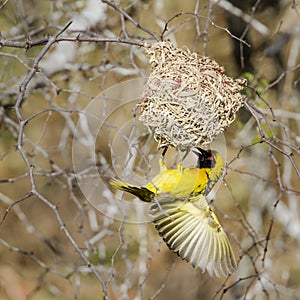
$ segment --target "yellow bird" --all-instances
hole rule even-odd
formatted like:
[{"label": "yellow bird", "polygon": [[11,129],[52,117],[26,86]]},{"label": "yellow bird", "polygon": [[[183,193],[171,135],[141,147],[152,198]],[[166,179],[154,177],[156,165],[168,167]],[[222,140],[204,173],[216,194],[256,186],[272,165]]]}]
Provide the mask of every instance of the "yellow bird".
[{"label": "yellow bird", "polygon": [[198,162],[196,167],[183,168],[181,163],[177,169],[167,169],[163,162],[160,162],[161,168],[160,173],[145,185],[141,187],[130,185],[119,180],[113,179],[109,183],[116,188],[132,193],[144,201],[153,203],[149,211],[153,222],[160,235],[164,240],[170,249],[176,253],[183,259],[191,263],[194,267],[198,267],[203,271],[207,270],[210,275],[214,274],[219,277],[220,274],[227,275],[232,273],[236,268],[236,260],[228,238],[215,214],[210,208],[205,197],[209,192],[222,174],[224,165],[223,161],[219,153],[211,150],[207,151],[197,147]]},{"label": "yellow bird", "polygon": [[184,168],[180,163],[176,169],[167,169],[167,168],[162,160],[160,160],[160,173],[157,175],[145,185],[141,187],[132,185],[129,184],[117,179],[111,179],[110,184],[118,189],[128,192],[138,197],[143,201],[149,202],[153,201],[155,195],[163,193],[169,193],[177,197],[186,197],[190,195],[196,195],[200,194],[207,195],[222,174],[224,166],[223,160],[220,154],[212,149],[207,151],[196,147],[194,152],[198,157],[198,161],[196,166],[187,168]]}]

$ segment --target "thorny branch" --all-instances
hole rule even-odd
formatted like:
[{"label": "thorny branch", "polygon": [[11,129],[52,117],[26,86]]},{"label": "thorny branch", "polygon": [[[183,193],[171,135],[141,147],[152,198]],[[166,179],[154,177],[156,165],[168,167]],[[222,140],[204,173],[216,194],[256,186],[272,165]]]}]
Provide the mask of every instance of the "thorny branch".
[{"label": "thorny branch", "polygon": [[[257,1],[249,14],[228,1],[209,1],[207,6],[198,0],[191,9],[180,10],[170,14],[162,6],[136,2],[126,9],[118,2],[103,0],[105,16],[94,21],[93,14],[102,10],[100,6],[89,10],[85,4],[71,4],[65,12],[63,0],[53,1],[49,19],[27,19],[20,4],[16,9],[15,24],[22,23],[19,27],[9,20],[9,0],[0,3],[1,16],[6,24],[0,35],[1,61],[0,79],[1,105],[0,115],[1,135],[0,212],[1,248],[4,268],[0,269],[1,287],[0,296],[12,298],[6,274],[8,268],[14,279],[14,285],[19,288],[24,285],[22,280],[32,280],[32,276],[26,277],[26,268],[35,274],[32,289],[25,293],[28,298],[72,295],[74,299],[83,299],[84,290],[88,289],[88,299],[94,293],[105,299],[128,299],[132,296],[150,299],[183,297],[178,290],[175,295],[171,284],[181,284],[185,297],[188,290],[196,300],[201,296],[209,299],[254,298],[263,293],[265,299],[299,299],[299,291],[289,284],[292,274],[300,269],[286,261],[297,260],[297,251],[300,241],[299,199],[300,153],[299,113],[292,109],[298,94],[300,63],[288,56],[297,57],[297,49],[285,49],[287,57],[280,53],[283,60],[296,62],[284,68],[273,58],[272,64],[276,65],[281,72],[272,75],[270,82],[261,93],[255,86],[252,95],[244,103],[248,118],[241,120],[239,129],[225,134],[228,150],[228,155],[222,190],[217,195],[213,205],[220,216],[239,256],[239,266],[237,272],[217,282],[193,270],[186,264],[172,257],[173,264],[168,262],[169,250],[155,244],[160,239],[147,228],[137,231],[137,227],[127,223],[127,215],[120,221],[103,215],[91,205],[76,180],[86,178],[94,189],[93,180],[100,177],[104,184],[97,198],[107,201],[106,208],[112,215],[129,203],[117,200],[107,189],[106,182],[113,172],[133,174],[151,179],[154,147],[148,145],[149,135],[144,133],[133,143],[125,133],[132,119],[131,109],[121,107],[120,112],[109,111],[111,102],[129,92],[121,90],[111,97],[106,88],[132,77],[147,73],[148,63],[142,50],[152,42],[169,39],[178,40],[178,45],[202,45],[204,53],[229,64],[227,53],[233,52],[230,47],[215,51],[221,44],[213,44],[220,39],[229,43],[233,40],[250,49],[259,49],[253,41],[249,42],[248,33],[259,34],[266,44],[272,28],[279,27],[267,18],[260,18],[260,6],[263,1]],[[72,159],[72,140],[76,140],[91,151],[84,159],[87,163],[77,174]],[[248,25],[241,36],[235,36],[218,10],[241,19]],[[105,112],[101,116],[85,111],[85,105],[90,104],[101,88],[103,93],[97,109]],[[67,59],[52,72],[40,65],[56,54]],[[85,123],[86,118],[102,125],[100,139],[89,145],[94,130]],[[121,150],[130,153],[129,145],[139,148],[133,164],[121,155]],[[287,83],[287,77],[292,78],[289,96],[281,93],[281,86]],[[257,73],[264,74],[264,65],[253,56]],[[19,256],[25,257],[33,263],[24,268]],[[73,23],[83,19],[80,29],[73,30]],[[139,130],[138,123],[134,120],[130,133]],[[182,25],[188,25],[192,33],[187,36]],[[149,20],[137,17],[143,9]],[[95,165],[91,163],[91,152],[96,152]],[[152,24],[158,24],[161,32],[154,31]],[[75,131],[78,120],[82,131]],[[294,2],[290,18],[297,9]],[[48,279],[48,273],[58,279]],[[263,60],[263,52],[256,54]],[[295,36],[289,31],[290,39]]]}]

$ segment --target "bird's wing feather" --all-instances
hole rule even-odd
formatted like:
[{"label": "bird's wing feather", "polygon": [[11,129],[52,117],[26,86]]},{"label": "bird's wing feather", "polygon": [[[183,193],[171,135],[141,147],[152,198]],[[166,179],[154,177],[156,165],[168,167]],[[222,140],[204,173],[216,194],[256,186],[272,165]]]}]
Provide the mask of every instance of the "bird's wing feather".
[{"label": "bird's wing feather", "polygon": [[227,236],[220,224],[214,212],[210,209],[204,196],[200,195],[188,198],[173,198],[167,195],[160,195],[156,202],[151,206],[150,211],[154,225],[169,247],[183,259],[189,262],[195,267],[199,267],[203,272],[206,268],[211,276],[214,272],[218,277],[220,274],[227,275],[233,272],[236,268],[236,262],[234,254]]}]

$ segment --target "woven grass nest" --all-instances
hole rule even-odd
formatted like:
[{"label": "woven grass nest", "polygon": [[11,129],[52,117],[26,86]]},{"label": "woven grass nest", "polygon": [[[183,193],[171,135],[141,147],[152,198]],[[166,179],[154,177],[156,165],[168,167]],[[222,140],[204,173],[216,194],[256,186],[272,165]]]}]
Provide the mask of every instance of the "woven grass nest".
[{"label": "woven grass nest", "polygon": [[159,147],[172,146],[184,149],[209,144],[235,120],[236,113],[243,105],[243,96],[239,93],[246,85],[246,79],[233,79],[225,75],[225,70],[209,57],[201,56],[191,52],[186,48],[180,49],[168,42],[159,42],[146,49],[146,54],[149,58],[151,66],[151,73],[145,85],[142,98],[138,106],[140,110],[140,119],[154,135],[155,140],[159,143]]}]

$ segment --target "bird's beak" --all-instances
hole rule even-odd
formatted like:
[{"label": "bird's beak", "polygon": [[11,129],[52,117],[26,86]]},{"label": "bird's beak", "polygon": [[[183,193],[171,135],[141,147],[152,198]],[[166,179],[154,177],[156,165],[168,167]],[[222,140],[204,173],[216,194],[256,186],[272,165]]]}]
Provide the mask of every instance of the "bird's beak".
[{"label": "bird's beak", "polygon": [[194,148],[198,150],[192,150],[192,152],[198,156],[200,155],[206,157],[210,156],[209,155],[209,152],[199,147],[196,147]]}]

